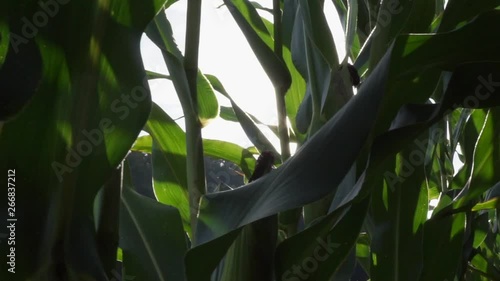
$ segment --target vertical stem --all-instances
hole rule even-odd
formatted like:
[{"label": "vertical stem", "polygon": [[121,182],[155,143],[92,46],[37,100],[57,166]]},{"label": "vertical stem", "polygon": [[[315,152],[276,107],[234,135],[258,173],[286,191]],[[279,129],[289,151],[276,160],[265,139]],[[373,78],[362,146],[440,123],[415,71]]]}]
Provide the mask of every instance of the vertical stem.
[{"label": "vertical stem", "polygon": [[[280,140],[282,162],[284,162],[291,156],[290,154],[288,129],[286,120],[287,120],[285,97],[287,89],[281,87],[275,89],[278,119],[278,132]],[[274,52],[279,59],[284,63],[282,52],[283,45],[282,42],[282,30],[281,15],[280,0],[273,0],[274,43]],[[301,208],[291,210],[279,213],[279,222],[284,228],[285,233],[289,236],[294,235],[297,230],[298,220],[301,213]]]},{"label": "vertical stem", "polygon": [[[201,17],[201,0],[188,0],[187,11],[186,33],[185,58],[184,64],[186,72],[188,79],[197,77],[198,65],[198,57]],[[196,91],[192,91],[192,98],[196,98]],[[190,83],[190,87],[197,85]]]},{"label": "vertical stem", "polygon": [[198,70],[198,58],[201,15],[201,0],[188,0],[187,11],[186,36],[186,43],[184,67],[190,90],[190,95],[192,109],[189,113],[185,111],[186,125],[187,159],[187,173],[188,187],[190,202],[190,208],[192,235],[193,244],[196,244],[195,238],[197,218],[199,207],[199,202],[202,195],[206,193],[206,188],[204,166],[201,127],[201,123],[198,117],[197,82]]},{"label": "vertical stem", "polygon": [[[287,89],[281,87],[279,88],[275,88],[276,101],[277,105],[278,121],[278,130],[280,141],[282,162],[285,162],[290,156],[289,140],[288,129],[286,120],[287,116],[286,111],[285,96]],[[273,0],[273,10],[274,32],[274,52],[279,59],[284,63],[282,55],[282,34],[281,30],[282,26],[281,21],[281,15],[280,0]]]},{"label": "vertical stem", "polygon": [[281,21],[281,17],[280,0],[273,0],[273,12],[274,38],[274,51],[277,56],[281,59],[282,59],[282,42]]},{"label": "vertical stem", "polygon": [[285,162],[290,156],[289,140],[288,129],[286,121],[286,108],[284,95],[283,95],[276,89],[276,96],[278,116],[278,130],[280,141],[282,162]]}]

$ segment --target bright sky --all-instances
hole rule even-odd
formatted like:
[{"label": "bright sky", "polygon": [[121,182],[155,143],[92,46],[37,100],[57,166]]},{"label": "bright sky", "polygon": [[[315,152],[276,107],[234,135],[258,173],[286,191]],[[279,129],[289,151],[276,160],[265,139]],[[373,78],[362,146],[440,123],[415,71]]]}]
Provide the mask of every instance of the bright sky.
[{"label": "bright sky", "polygon": [[[245,38],[226,7],[216,8],[222,4],[222,0],[203,0],[199,63],[199,67],[203,73],[217,76],[238,105],[264,122],[270,124],[277,124],[275,99],[272,85],[249,46]],[[204,128],[202,133],[204,138],[225,140],[236,143],[245,147],[252,146],[238,123],[226,121],[218,118]],[[153,99],[159,105],[175,120],[183,115],[175,90],[170,81],[157,79],[150,82]],[[184,51],[186,15],[186,1],[178,1],[167,9],[167,17],[171,23],[176,41],[181,51]],[[144,35],[141,44],[143,59],[147,70],[168,74],[168,72],[159,49]],[[341,58],[345,55],[344,44],[341,26],[333,4],[329,1],[325,1],[325,7],[326,15],[335,38],[338,51]],[[279,142],[272,132],[262,125],[261,129],[279,151]],[[265,7],[272,8],[272,0],[258,0],[260,4]],[[219,104],[226,106],[230,105],[225,97],[218,95]],[[179,119],[178,124],[184,128],[184,119]],[[260,14],[267,17],[268,13],[264,12]]]}]

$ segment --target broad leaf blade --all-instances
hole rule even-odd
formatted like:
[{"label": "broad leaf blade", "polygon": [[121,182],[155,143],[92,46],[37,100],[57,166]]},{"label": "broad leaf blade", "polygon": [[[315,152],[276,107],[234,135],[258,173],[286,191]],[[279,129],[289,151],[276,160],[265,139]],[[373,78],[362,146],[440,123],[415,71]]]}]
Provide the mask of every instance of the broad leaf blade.
[{"label": "broad leaf blade", "polygon": [[[56,265],[80,277],[86,274],[101,280],[109,272],[104,272],[101,265],[95,263],[97,248],[93,239],[94,227],[90,220],[92,203],[96,194],[126,154],[144,125],[150,110],[150,96],[140,55],[139,44],[142,31],[166,1],[84,1],[76,0],[58,4],[58,17],[49,17],[46,27],[38,29],[28,41],[35,42],[42,62],[42,77],[33,97],[16,118],[3,126],[0,139],[1,149],[0,167],[4,170],[15,169],[19,174],[16,194],[18,215],[24,219],[17,224],[17,262],[24,265],[17,273],[17,279],[36,279],[35,272],[52,279]],[[47,13],[35,2],[9,1],[1,6],[0,20],[3,32],[7,23],[11,33],[22,34],[23,19],[32,18],[34,13]],[[86,252],[72,255],[63,253],[78,253],[80,238],[80,233],[87,233]],[[1,271],[2,280],[12,278],[7,271]],[[0,245],[2,251],[7,252],[7,243]],[[37,63],[34,59],[31,71],[36,70]],[[48,258],[43,260],[37,260],[41,256]]]},{"label": "broad leaf blade", "polygon": [[191,233],[189,205],[187,186],[185,133],[158,105],[154,104],[148,121],[146,125],[145,130],[151,135],[152,141],[152,156],[153,184],[155,195],[159,202],[177,208],[181,215],[186,232]]},{"label": "broad leaf blade", "polygon": [[185,276],[183,259],[187,249],[186,237],[182,225],[182,220],[179,212],[176,208],[162,204],[135,192],[126,178],[121,201],[120,224],[120,246],[123,252],[124,279],[156,280],[160,281],[164,280],[185,281]]}]

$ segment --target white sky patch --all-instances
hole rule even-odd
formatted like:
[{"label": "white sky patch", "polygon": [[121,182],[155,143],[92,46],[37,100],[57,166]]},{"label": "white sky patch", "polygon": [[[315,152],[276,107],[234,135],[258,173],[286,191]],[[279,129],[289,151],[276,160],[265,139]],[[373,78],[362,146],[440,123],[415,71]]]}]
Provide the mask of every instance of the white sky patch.
[{"label": "white sky patch", "polygon": [[339,62],[342,62],[346,54],[345,45],[345,38],[343,29],[335,7],[332,1],[325,1],[324,6],[324,10],[326,19],[329,27],[333,35],[337,52],[339,58]]}]

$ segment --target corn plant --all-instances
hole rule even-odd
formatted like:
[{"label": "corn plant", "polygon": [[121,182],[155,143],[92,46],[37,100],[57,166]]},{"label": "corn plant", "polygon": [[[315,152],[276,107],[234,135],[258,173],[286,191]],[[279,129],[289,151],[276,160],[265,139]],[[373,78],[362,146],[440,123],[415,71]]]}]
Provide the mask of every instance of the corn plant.
[{"label": "corn plant", "polygon": [[[246,0],[224,0],[223,9],[228,9],[274,87],[278,124],[267,124],[280,139],[280,148],[274,147],[259,129],[261,122],[238,106],[219,78],[198,68],[201,1],[187,0],[186,47],[183,53],[177,46],[165,11],[176,1],[150,0],[146,1],[50,0],[37,2],[3,0],[0,15],[0,166],[7,180],[0,235],[2,257],[2,280],[120,280],[216,281],[379,280],[500,280],[500,235],[499,224],[500,172],[500,100],[496,91],[500,86],[500,40],[495,31],[500,28],[500,1],[332,0],[344,34],[346,57],[340,57],[325,14],[324,0],[274,0],[271,8]],[[230,161],[239,167],[248,184],[226,190],[207,191],[204,156]],[[173,83],[184,113],[185,131],[161,108],[150,100],[149,79],[168,79]],[[239,123],[254,146],[246,148],[232,143],[202,138],[202,128],[216,117]],[[169,74],[144,70],[138,44],[143,32],[160,48]],[[152,158],[151,176],[140,182],[133,175],[142,173],[127,156],[130,151],[146,153]],[[149,198],[136,190],[152,183],[154,198]],[[215,92],[230,100],[231,107],[220,107]],[[300,147],[292,156],[290,143]],[[272,21],[262,16],[271,11]]]}]

